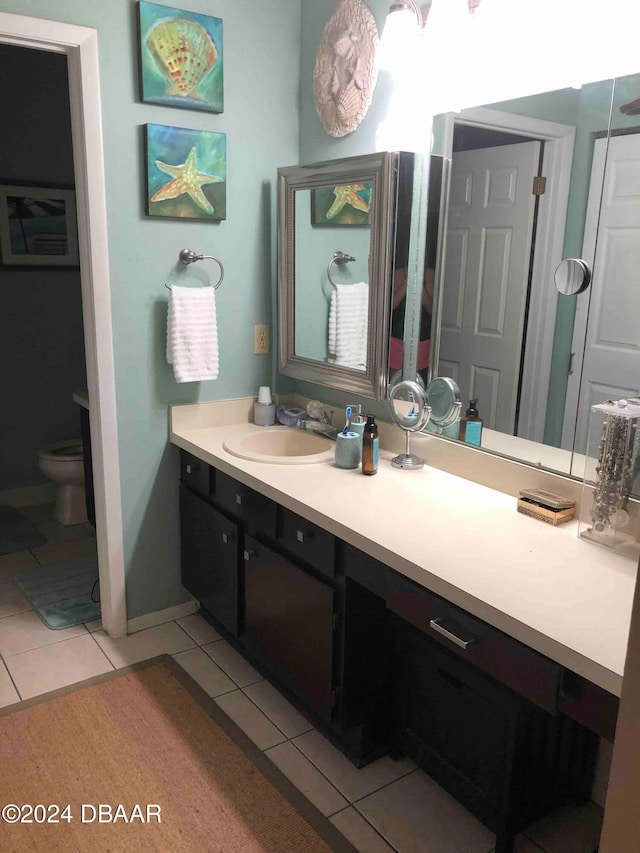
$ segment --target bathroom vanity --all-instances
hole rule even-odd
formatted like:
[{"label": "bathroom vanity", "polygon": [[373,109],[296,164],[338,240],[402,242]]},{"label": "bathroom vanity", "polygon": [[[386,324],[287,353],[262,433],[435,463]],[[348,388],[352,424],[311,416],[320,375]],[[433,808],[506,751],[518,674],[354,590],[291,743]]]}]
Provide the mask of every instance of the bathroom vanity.
[{"label": "bathroom vanity", "polygon": [[236,648],[280,688],[357,765],[388,752],[410,756],[496,833],[499,852],[510,851],[514,834],[559,803],[584,799],[589,795],[597,735],[613,739],[635,575],[634,563],[578,540],[572,523],[556,529],[517,514],[512,497],[430,468],[406,474],[390,468],[391,453],[383,450],[376,478],[337,469],[331,464],[273,465],[237,458],[223,448],[225,437],[260,428],[223,417],[207,428],[207,404],[172,408],[172,442],[182,448],[180,498],[183,583],[199,601],[204,612]]}]

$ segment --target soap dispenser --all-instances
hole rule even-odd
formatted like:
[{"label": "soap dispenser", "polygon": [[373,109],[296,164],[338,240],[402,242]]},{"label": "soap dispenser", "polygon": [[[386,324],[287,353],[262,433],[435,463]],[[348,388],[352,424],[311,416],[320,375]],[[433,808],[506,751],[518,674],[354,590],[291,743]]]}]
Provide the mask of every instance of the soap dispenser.
[{"label": "soap dispenser", "polygon": [[478,399],[476,398],[469,401],[469,405],[463,418],[460,419],[460,423],[459,440],[477,446],[481,446],[481,442],[483,422],[479,415],[477,407]]},{"label": "soap dispenser", "polygon": [[364,475],[373,475],[377,473],[378,463],[378,428],[373,415],[367,415],[367,419],[364,430],[363,437],[361,470]]}]

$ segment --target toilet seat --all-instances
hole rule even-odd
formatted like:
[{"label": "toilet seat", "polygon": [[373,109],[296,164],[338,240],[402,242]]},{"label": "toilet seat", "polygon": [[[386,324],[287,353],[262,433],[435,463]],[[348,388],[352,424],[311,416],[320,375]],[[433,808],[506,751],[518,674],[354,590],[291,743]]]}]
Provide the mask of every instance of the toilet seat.
[{"label": "toilet seat", "polygon": [[60,462],[69,461],[79,461],[83,459],[83,451],[81,439],[73,439],[51,444],[39,450],[39,455],[41,459],[47,460],[47,459]]}]

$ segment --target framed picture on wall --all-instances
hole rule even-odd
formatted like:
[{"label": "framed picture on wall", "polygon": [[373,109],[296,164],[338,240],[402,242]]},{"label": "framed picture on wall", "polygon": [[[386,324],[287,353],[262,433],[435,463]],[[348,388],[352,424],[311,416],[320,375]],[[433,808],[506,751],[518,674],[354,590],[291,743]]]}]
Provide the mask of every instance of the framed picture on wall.
[{"label": "framed picture on wall", "polygon": [[152,124],[146,124],[146,212],[148,216],[217,221],[226,219],[226,134],[215,132]]},{"label": "framed picture on wall", "polygon": [[47,187],[4,184],[0,186],[0,256],[2,267],[75,267],[79,265],[75,196],[74,190]]},{"label": "framed picture on wall", "polygon": [[311,225],[316,226],[369,226],[370,219],[371,181],[361,183],[319,187],[311,191]]},{"label": "framed picture on wall", "polygon": [[141,98],[143,102],[219,113],[223,113],[223,38],[222,19],[140,0],[138,7],[139,13]]}]

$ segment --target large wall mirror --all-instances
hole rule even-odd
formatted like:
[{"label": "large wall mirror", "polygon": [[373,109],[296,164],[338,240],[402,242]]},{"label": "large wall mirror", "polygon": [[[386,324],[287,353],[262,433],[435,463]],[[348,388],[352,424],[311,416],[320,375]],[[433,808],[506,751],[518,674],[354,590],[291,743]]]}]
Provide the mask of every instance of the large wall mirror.
[{"label": "large wall mirror", "polygon": [[[433,126],[444,156],[452,158],[445,241],[441,255],[430,369],[433,375],[451,376],[460,386],[464,404],[475,397],[484,424],[482,448],[564,473],[582,476],[581,458],[586,445],[590,406],[608,398],[635,397],[640,390],[640,290],[637,271],[640,267],[640,75],[559,90],[437,117]],[[560,295],[554,283],[554,271],[563,258],[582,258],[593,272],[590,286],[577,296]]]},{"label": "large wall mirror", "polygon": [[409,240],[414,187],[431,174],[431,197],[440,199],[441,160],[403,152],[385,152],[306,166],[292,166],[279,169],[279,247],[278,268],[279,316],[279,369],[285,375],[370,398],[385,399],[390,378],[401,375],[405,321],[415,287],[415,276],[411,273],[424,249],[413,258]]}]

